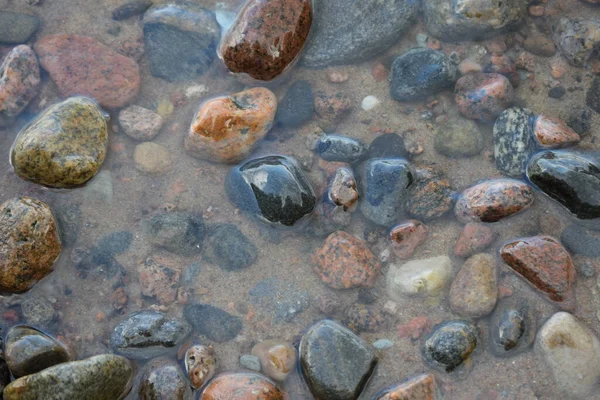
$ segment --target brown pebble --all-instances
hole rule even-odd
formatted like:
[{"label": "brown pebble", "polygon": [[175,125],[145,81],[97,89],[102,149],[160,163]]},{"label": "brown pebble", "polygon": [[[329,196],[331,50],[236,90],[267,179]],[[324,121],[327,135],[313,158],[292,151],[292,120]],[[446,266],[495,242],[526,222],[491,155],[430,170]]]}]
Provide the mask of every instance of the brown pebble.
[{"label": "brown pebble", "polygon": [[427,239],[428,235],[428,230],[426,225],[419,221],[415,220],[408,220],[392,228],[388,236],[388,240],[395,255],[400,259],[407,259],[413,254],[417,247]]},{"label": "brown pebble", "polygon": [[487,248],[496,238],[496,234],[486,225],[471,222],[465,225],[458,238],[454,251],[456,256],[466,258]]},{"label": "brown pebble", "polygon": [[330,69],[331,70],[327,70],[327,77],[330,83],[341,83],[346,82],[349,78],[348,73],[339,70],[333,69],[334,70]]}]

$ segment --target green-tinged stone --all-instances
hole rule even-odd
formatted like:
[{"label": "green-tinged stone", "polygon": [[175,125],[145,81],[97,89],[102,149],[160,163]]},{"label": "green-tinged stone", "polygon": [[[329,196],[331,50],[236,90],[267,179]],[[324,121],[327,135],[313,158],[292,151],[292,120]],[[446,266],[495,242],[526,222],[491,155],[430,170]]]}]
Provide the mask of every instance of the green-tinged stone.
[{"label": "green-tinged stone", "polygon": [[17,175],[23,179],[49,187],[68,188],[79,186],[91,179],[99,170],[107,153],[108,137],[106,121],[102,111],[94,100],[83,97],[72,97],[47,109],[32,122],[21,130],[16,139],[11,150],[11,163]]},{"label": "green-tinged stone", "polygon": [[110,354],[91,357],[84,360],[65,363],[48,368],[40,372],[17,379],[7,386],[3,392],[4,400],[59,400],[74,399],[97,400],[116,400],[123,399],[131,389],[132,366],[126,358]]}]

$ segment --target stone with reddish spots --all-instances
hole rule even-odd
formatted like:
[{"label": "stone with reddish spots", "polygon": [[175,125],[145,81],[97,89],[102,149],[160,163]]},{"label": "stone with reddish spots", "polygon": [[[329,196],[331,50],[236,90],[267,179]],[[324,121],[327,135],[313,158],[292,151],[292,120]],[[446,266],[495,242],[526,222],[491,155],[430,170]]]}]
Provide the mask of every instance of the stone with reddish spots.
[{"label": "stone with reddish spots", "polygon": [[355,211],[358,203],[359,195],[356,180],[351,169],[343,167],[337,170],[333,179],[332,180],[329,191],[329,198],[334,204],[343,208],[343,211],[347,211],[351,212]]},{"label": "stone with reddish spots", "polygon": [[63,96],[82,95],[93,97],[101,106],[112,109],[123,107],[134,100],[137,95],[140,85],[140,78],[139,67],[135,61],[118,53],[101,43],[90,37],[64,34],[47,35],[36,42],[34,48],[42,66],[49,74]]},{"label": "stone with reddish spots", "polygon": [[482,224],[470,222],[465,225],[458,238],[454,252],[456,256],[466,258],[485,249],[494,241],[497,236],[494,231],[487,226]]},{"label": "stone with reddish spots", "polygon": [[441,399],[441,393],[436,383],[435,376],[430,373],[426,374],[421,374],[410,379],[391,388],[386,390],[375,398],[377,400],[432,400]]},{"label": "stone with reddish spots", "polygon": [[432,322],[428,317],[424,316],[420,316],[411,319],[408,323],[399,325],[398,325],[397,329],[399,338],[411,338],[415,340],[422,336],[422,335],[430,330],[432,326]]},{"label": "stone with reddish spots", "polygon": [[514,100],[514,90],[508,78],[500,74],[494,73],[473,73],[461,77],[457,82],[455,88],[455,101],[460,112],[467,118],[481,120],[487,122],[492,121],[506,109],[510,107]]},{"label": "stone with reddish spots", "polygon": [[501,53],[492,53],[485,57],[484,61],[482,62],[483,66],[482,72],[489,73],[495,73],[500,74],[508,78],[511,83],[514,87],[518,86],[520,82],[520,78],[517,70],[516,63],[510,58],[506,55]]},{"label": "stone with reddish spots", "polygon": [[527,282],[564,310],[572,310],[575,306],[575,298],[573,288],[576,278],[576,271],[570,255],[558,240],[550,236],[543,235],[525,238],[513,241],[505,245],[501,250],[501,256],[505,263]]},{"label": "stone with reddish spots", "polygon": [[255,373],[226,373],[217,376],[208,384],[200,396],[200,400],[285,400],[284,392],[279,389],[273,381],[262,375]]},{"label": "stone with reddish spots", "polygon": [[479,318],[489,314],[494,309],[498,295],[497,276],[495,259],[490,255],[481,253],[470,257],[460,269],[450,287],[449,298],[450,305],[453,311],[465,317]]},{"label": "stone with reddish spots", "polygon": [[528,209],[534,203],[534,196],[533,189],[528,185],[521,181],[510,179],[492,179],[475,185],[465,190],[460,196],[455,206],[455,214],[457,219],[462,223],[475,222],[495,222]]},{"label": "stone with reddish spots", "polygon": [[138,273],[143,296],[154,297],[162,304],[168,305],[175,301],[177,289],[181,273],[175,266],[169,264],[169,260],[158,257],[149,257],[138,265]]},{"label": "stone with reddish spots", "polygon": [[324,131],[328,132],[332,132],[339,123],[344,119],[351,109],[351,101],[349,96],[342,92],[337,91],[330,89],[317,91],[314,98],[314,108],[315,112],[320,119],[319,124]]},{"label": "stone with reddish spots", "polygon": [[236,19],[222,39],[219,49],[219,54],[230,71],[236,73],[244,73],[257,80],[269,81],[277,77],[293,63],[302,49],[307,38],[312,24],[312,2],[308,0],[248,0],[238,14]]},{"label": "stone with reddish spots", "polygon": [[0,127],[7,125],[22,111],[37,93],[40,82],[40,72],[38,62],[35,54],[29,46],[21,45],[12,49],[8,54],[0,66]]},{"label": "stone with reddish spots", "polygon": [[420,220],[427,221],[441,217],[452,208],[453,202],[453,190],[449,180],[442,169],[434,166],[418,166],[416,169],[416,179],[408,196],[406,204],[406,210],[409,215]]},{"label": "stone with reddish spots", "polygon": [[408,220],[392,228],[388,236],[388,241],[394,254],[401,259],[407,259],[413,254],[417,247],[427,239],[428,235],[428,229],[426,225],[417,220]]},{"label": "stone with reddish spots", "polygon": [[253,149],[256,143],[264,138],[272,126],[277,108],[277,98],[269,89],[257,87],[249,89],[238,93],[209,100],[202,104],[199,110],[194,117],[188,134],[185,140],[185,148],[193,156],[215,162],[232,163],[240,161],[248,156]]},{"label": "stone with reddish spots", "polygon": [[313,264],[313,269],[324,283],[335,289],[346,289],[360,287],[373,287],[380,272],[381,266],[378,260],[369,249],[364,241],[353,236],[343,231],[337,231],[328,236],[323,246],[316,251],[312,258]]},{"label": "stone with reddish spots", "polygon": [[534,137],[540,146],[544,148],[554,148],[567,147],[575,144],[580,141],[580,136],[574,131],[563,121],[557,118],[543,115],[539,115],[536,119],[533,130]]},{"label": "stone with reddish spots", "polygon": [[381,329],[385,322],[385,319],[376,307],[359,304],[353,304],[346,310],[345,315],[344,325],[357,332],[376,332]]}]

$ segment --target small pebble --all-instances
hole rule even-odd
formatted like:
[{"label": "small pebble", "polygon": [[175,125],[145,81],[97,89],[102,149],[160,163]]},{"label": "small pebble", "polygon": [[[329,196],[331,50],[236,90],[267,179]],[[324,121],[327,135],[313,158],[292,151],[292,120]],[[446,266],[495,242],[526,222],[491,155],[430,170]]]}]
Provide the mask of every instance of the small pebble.
[{"label": "small pebble", "polygon": [[566,93],[566,89],[562,86],[558,86],[549,90],[548,95],[550,97],[556,99],[561,99]]},{"label": "small pebble", "polygon": [[240,357],[240,363],[243,367],[251,370],[260,372],[261,370],[260,360],[257,356],[246,354],[245,354]]},{"label": "small pebble", "polygon": [[367,111],[372,109],[379,105],[381,103],[379,99],[376,97],[371,95],[366,97],[362,100],[361,107],[362,109]]},{"label": "small pebble", "polygon": [[372,344],[375,349],[381,350],[385,349],[390,348],[393,346],[393,342],[391,340],[385,339],[381,339],[379,340],[378,340]]}]

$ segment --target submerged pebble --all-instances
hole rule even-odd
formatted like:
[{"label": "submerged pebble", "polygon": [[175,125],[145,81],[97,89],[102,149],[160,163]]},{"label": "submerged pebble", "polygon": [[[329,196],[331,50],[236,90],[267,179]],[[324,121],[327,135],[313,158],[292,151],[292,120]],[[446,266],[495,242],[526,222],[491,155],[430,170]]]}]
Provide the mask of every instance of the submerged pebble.
[{"label": "submerged pebble", "polygon": [[581,67],[585,65],[595,51],[600,41],[600,24],[597,20],[562,17],[557,20],[552,29],[554,43],[564,58],[573,65]]},{"label": "submerged pebble", "polygon": [[532,112],[526,108],[516,107],[512,107],[502,112],[495,122],[493,130],[494,144],[494,156],[496,167],[503,173],[509,176],[517,177],[521,177],[526,167],[527,161],[534,150],[532,126],[531,121],[534,117]]},{"label": "submerged pebble", "polygon": [[500,301],[494,311],[490,319],[489,340],[489,344],[492,354],[499,357],[508,357],[519,354],[528,350],[532,346],[536,333],[536,321],[533,308],[524,300],[509,298]]},{"label": "submerged pebble", "polygon": [[39,18],[33,15],[26,14],[7,11],[0,11],[0,43],[5,44],[18,44],[27,42],[30,38],[37,30],[41,22]]},{"label": "submerged pebble", "polygon": [[465,317],[478,318],[488,315],[495,307],[498,294],[496,263],[493,257],[487,254],[480,253],[473,256],[466,260],[464,264],[458,272],[451,285],[449,295],[449,302],[453,311],[460,315]]},{"label": "submerged pebble", "polygon": [[506,109],[511,106],[514,100],[514,90],[510,82],[505,76],[494,73],[470,73],[460,78],[457,82],[455,88],[455,101],[459,110],[463,116],[472,119],[480,120],[486,122],[492,121],[502,113]]},{"label": "submerged pebble", "polygon": [[431,367],[444,372],[450,373],[463,364],[471,355],[477,346],[478,338],[477,328],[469,322],[463,321],[450,321],[437,326],[434,330],[425,340],[422,347],[422,353],[425,360]]},{"label": "submerged pebble", "polygon": [[200,396],[200,400],[220,400],[224,399],[237,400],[284,400],[285,396],[283,391],[277,387],[275,383],[261,374],[253,373],[225,373],[217,376],[209,383]]},{"label": "submerged pebble", "polygon": [[263,373],[276,381],[285,381],[289,374],[295,369],[297,358],[296,350],[291,343],[275,339],[258,342],[252,349],[252,355],[256,356],[259,358]]},{"label": "submerged pebble", "polygon": [[391,265],[386,275],[386,287],[388,295],[394,300],[400,303],[406,302],[406,297],[420,296],[423,297],[434,297],[439,296],[448,285],[452,276],[452,263],[449,257],[445,256],[439,256],[426,259],[414,260],[408,262],[400,265],[394,264]]},{"label": "submerged pebble", "polygon": [[205,226],[201,215],[187,212],[180,211],[170,213],[158,214],[146,221],[144,225],[144,231],[150,243],[156,247],[163,248],[174,253],[189,256],[200,253],[205,236]]},{"label": "submerged pebble", "polygon": [[22,45],[13,48],[4,59],[0,67],[0,127],[8,125],[16,116],[20,114],[32,99],[36,96],[40,82],[40,70],[36,56],[32,49],[28,46]]},{"label": "submerged pebble", "polygon": [[243,326],[242,321],[239,317],[232,315],[225,311],[212,305],[204,304],[189,304],[184,307],[183,315],[186,319],[198,333],[205,336],[209,339],[218,343],[223,343],[234,339],[241,331]]},{"label": "submerged pebble", "polygon": [[395,255],[400,259],[407,259],[413,254],[417,247],[427,239],[428,235],[428,229],[426,225],[416,220],[409,220],[393,227],[388,236],[388,240]]},{"label": "submerged pebble", "polygon": [[200,345],[191,346],[186,352],[184,359],[186,372],[191,384],[192,388],[199,389],[212,379],[218,366],[218,361],[215,350],[212,346]]},{"label": "submerged pebble", "polygon": [[424,221],[429,221],[441,217],[445,214],[452,208],[454,201],[454,192],[447,176],[441,168],[433,166],[417,166],[415,169],[415,180],[407,196],[406,203],[406,212],[414,218]]},{"label": "submerged pebble", "polygon": [[437,385],[434,374],[428,373],[426,374],[421,374],[411,378],[397,385],[385,390],[374,399],[377,400],[395,400],[399,399],[416,400],[433,400],[441,398],[441,392]]},{"label": "submerged pebble", "polygon": [[300,80],[295,82],[290,86],[282,100],[278,104],[275,120],[285,126],[294,127],[298,127],[309,121],[312,117],[314,112],[314,101],[312,89],[310,83],[304,80]]},{"label": "submerged pebble", "polygon": [[351,163],[359,161],[367,152],[367,147],[361,142],[355,139],[345,136],[333,134],[325,135],[318,139],[315,150],[321,158],[327,161],[331,161]]},{"label": "submerged pebble", "polygon": [[174,361],[168,358],[156,358],[145,364],[139,374],[139,382],[137,391],[138,399],[143,400],[192,400],[192,391],[185,377],[178,364]]},{"label": "submerged pebble", "polygon": [[163,118],[158,114],[148,109],[136,105],[132,105],[120,111],[118,118],[119,123],[126,135],[134,139],[144,141],[152,140],[159,132],[163,124]]}]

